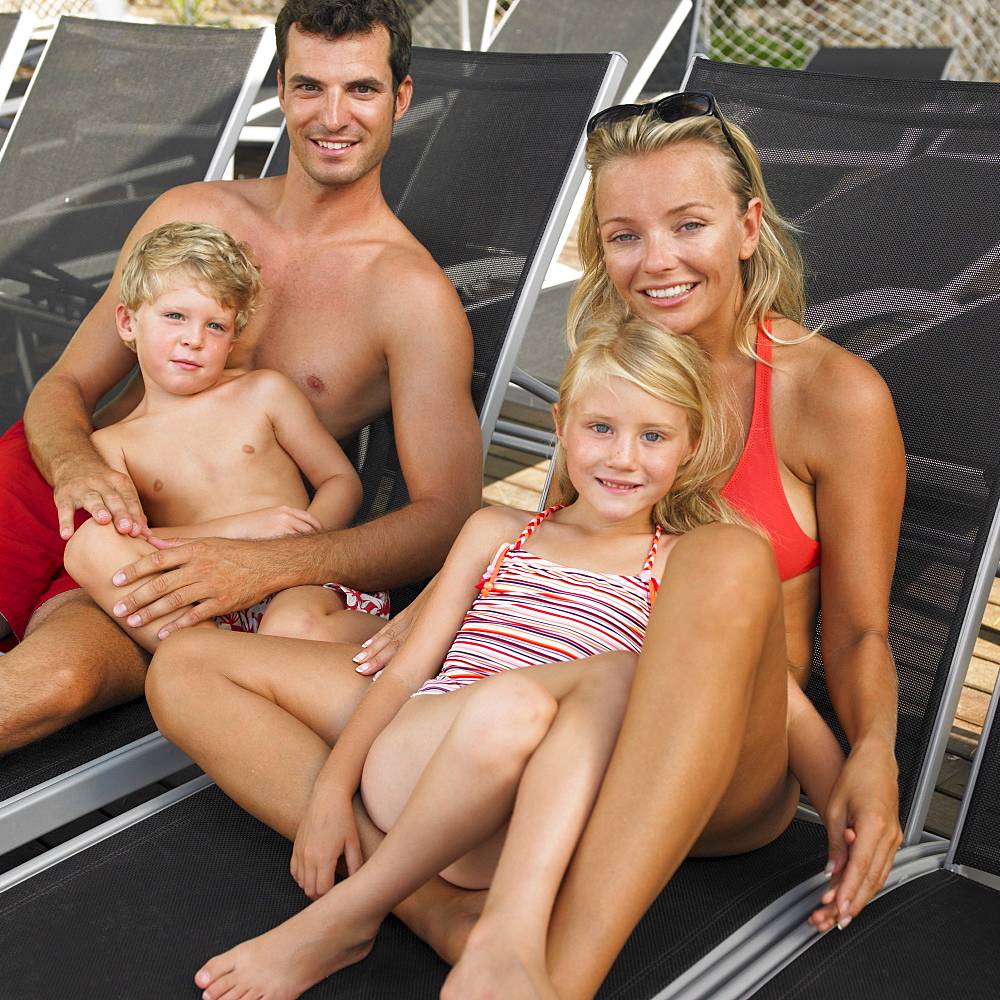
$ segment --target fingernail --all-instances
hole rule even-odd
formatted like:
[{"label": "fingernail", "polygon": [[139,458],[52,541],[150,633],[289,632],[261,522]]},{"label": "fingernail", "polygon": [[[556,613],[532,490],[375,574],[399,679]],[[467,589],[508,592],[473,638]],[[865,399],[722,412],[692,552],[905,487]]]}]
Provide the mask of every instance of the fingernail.
[{"label": "fingernail", "polygon": [[361,644],[362,648],[363,649],[367,648],[371,643],[374,640],[371,638],[369,638]]},{"label": "fingernail", "polygon": [[823,871],[824,877],[829,878],[832,874],[835,868],[835,861],[831,859],[827,863]]},{"label": "fingernail", "polygon": [[128,529],[131,525],[130,521],[126,518],[122,518],[118,523],[119,529],[124,531]]},{"label": "fingernail", "polygon": [[360,664],[366,661],[368,657],[368,654],[364,652],[360,652],[353,657],[352,658],[353,662]]},{"label": "fingernail", "polygon": [[838,911],[841,917],[842,917],[846,914],[850,907],[850,900],[845,900],[840,903],[838,907]]},{"label": "fingernail", "polygon": [[138,626],[141,622],[141,617],[137,614],[133,614],[126,619],[127,623],[131,626]]},{"label": "fingernail", "polygon": [[167,629],[162,629],[157,635],[158,638],[162,640],[166,639],[170,634]]},{"label": "fingernail", "polygon": [[[116,573],[113,578],[113,584],[118,586],[123,585],[126,581],[124,573]],[[115,608],[115,612],[118,613],[118,607],[124,609],[124,605],[120,605]]]},{"label": "fingernail", "polygon": [[113,613],[117,616],[123,616],[126,612],[126,607],[123,603],[119,603],[113,607]]},{"label": "fingernail", "polygon": [[839,921],[837,925],[838,930],[845,930],[852,920],[852,917],[846,916]]},{"label": "fingernail", "polygon": [[67,528],[62,528],[60,532],[61,537],[65,539],[70,537],[70,530]]}]

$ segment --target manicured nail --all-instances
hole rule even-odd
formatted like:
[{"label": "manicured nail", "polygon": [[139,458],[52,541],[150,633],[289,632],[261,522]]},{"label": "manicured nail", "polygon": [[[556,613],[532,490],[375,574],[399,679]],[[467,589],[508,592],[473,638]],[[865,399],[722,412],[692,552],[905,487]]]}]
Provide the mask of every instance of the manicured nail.
[{"label": "manicured nail", "polygon": [[369,638],[361,644],[362,648],[363,649],[367,648],[372,642],[374,638]]},{"label": "manicured nail", "polygon": [[[120,572],[113,576],[113,584],[119,586],[125,584],[126,580],[125,574]],[[119,613],[116,606],[115,612]],[[119,607],[124,607],[123,605],[119,605]]]},{"label": "manicured nail", "polygon": [[354,663],[360,664],[364,663],[368,658],[368,653],[362,651],[355,655],[352,659]]},{"label": "manicured nail", "polygon": [[126,619],[127,623],[131,626],[135,627],[141,624],[141,617],[137,614],[133,614]]},{"label": "manicured nail", "polygon": [[126,607],[122,602],[114,606],[113,611],[115,615],[120,617],[125,615],[126,611]]},{"label": "manicured nail", "polygon": [[836,865],[835,861],[831,859],[827,863],[822,874],[827,878],[831,877]]},{"label": "manicured nail", "polygon": [[852,920],[851,916],[844,917],[838,922],[837,927],[839,930],[843,930],[847,928]]}]

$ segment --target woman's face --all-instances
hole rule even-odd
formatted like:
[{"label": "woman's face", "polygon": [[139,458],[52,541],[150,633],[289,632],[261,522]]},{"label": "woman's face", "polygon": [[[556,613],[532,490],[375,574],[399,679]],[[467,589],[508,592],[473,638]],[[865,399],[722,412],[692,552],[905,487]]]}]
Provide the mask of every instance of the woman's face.
[{"label": "woman's face", "polygon": [[642,156],[623,158],[604,167],[597,184],[595,205],[607,272],[620,295],[639,316],[679,333],[692,335],[731,334],[742,291],[740,260],[751,257],[759,237],[761,202],[755,197],[743,214],[725,179],[725,160],[705,143],[690,142]]}]

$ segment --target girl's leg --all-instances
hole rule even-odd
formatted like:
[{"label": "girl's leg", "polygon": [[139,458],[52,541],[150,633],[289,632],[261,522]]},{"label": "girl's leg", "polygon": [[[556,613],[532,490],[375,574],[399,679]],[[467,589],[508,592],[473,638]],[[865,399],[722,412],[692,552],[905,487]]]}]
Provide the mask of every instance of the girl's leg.
[{"label": "girl's leg", "polygon": [[275,595],[268,606],[261,621],[257,634],[346,643],[360,643],[371,637],[384,622],[378,617],[356,610],[346,610],[343,597],[332,589],[314,585],[290,588]]},{"label": "girl's leg", "polygon": [[[375,822],[391,827],[381,847],[361,869],[302,912],[270,932],[209,961],[196,979],[212,1000],[234,990],[236,996],[249,989],[256,997],[293,998],[327,975],[367,954],[380,922],[390,910],[440,870],[464,884],[487,885],[497,859],[501,834],[513,807],[517,787],[529,759],[543,741],[564,699],[569,702],[582,670],[577,664],[560,664],[511,672],[447,695],[425,696],[411,701],[373,747],[361,786]],[[589,781],[589,798],[573,831],[558,807],[549,810],[548,839],[562,843],[553,851],[564,868],[599,781],[599,773]],[[442,741],[436,734],[449,714],[454,719]],[[562,869],[550,877],[549,908]],[[628,676],[618,654],[605,658]],[[414,788],[415,771],[431,753],[429,760]],[[592,662],[591,671],[608,670],[608,663]]]},{"label": "girl's leg", "polygon": [[669,559],[649,625],[622,728],[607,774],[555,906],[549,941],[549,967],[560,998],[592,998],[636,923],[688,853],[739,853],[768,843],[784,829],[794,814],[798,791],[787,770],[786,711],[786,664],[781,593],[770,547],[762,538],[733,526],[714,525],[694,530],[678,542]]},{"label": "girl's leg", "polygon": [[371,680],[357,674],[351,659],[357,647],[205,629],[178,631],[163,642],[150,665],[146,687],[147,698],[160,731],[199,763],[230,797],[281,834],[294,840],[316,776]]},{"label": "girl's leg", "polygon": [[442,990],[442,1000],[513,1000],[555,996],[546,971],[546,940],[553,904],[571,857],[592,808],[617,738],[627,703],[636,659],[630,654],[621,654],[621,662],[581,664],[579,681],[560,702],[558,712],[544,740],[532,756],[522,776],[505,841],[481,918],[471,932],[466,948]]}]

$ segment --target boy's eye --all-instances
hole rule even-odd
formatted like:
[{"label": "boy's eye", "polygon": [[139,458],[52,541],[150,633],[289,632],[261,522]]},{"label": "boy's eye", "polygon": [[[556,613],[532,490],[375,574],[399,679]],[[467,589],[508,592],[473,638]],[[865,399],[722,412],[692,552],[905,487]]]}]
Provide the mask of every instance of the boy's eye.
[{"label": "boy's eye", "polygon": [[179,320],[183,318],[182,314],[175,312],[171,312],[165,315],[170,319],[175,320]]},{"label": "boy's eye", "polygon": [[221,332],[225,332],[226,327],[222,324],[213,322],[208,324],[210,329]]}]

